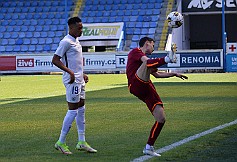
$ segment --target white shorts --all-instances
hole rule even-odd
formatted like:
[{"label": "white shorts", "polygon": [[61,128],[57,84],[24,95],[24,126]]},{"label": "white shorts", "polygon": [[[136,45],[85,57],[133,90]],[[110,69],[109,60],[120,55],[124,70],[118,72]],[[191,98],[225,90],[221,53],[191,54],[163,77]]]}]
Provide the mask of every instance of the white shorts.
[{"label": "white shorts", "polygon": [[76,83],[75,82],[71,84],[66,83],[65,85],[64,83],[66,90],[66,98],[67,102],[73,103],[77,103],[81,100],[79,99],[85,99],[85,84],[82,84]]}]

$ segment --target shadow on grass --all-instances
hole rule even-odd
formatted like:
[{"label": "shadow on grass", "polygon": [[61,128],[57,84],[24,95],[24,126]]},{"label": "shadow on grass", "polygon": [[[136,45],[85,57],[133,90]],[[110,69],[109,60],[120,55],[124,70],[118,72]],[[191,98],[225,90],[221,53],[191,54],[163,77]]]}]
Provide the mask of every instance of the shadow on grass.
[{"label": "shadow on grass", "polygon": [[[231,90],[236,89],[237,83],[235,82],[157,82],[153,84],[159,89],[159,93],[165,93],[163,94],[172,93],[167,96],[161,96],[163,102],[170,102],[168,101],[177,102],[187,101],[198,102],[209,102],[218,100],[236,102],[236,95],[231,97],[224,94],[217,96],[204,95],[198,96],[198,94],[203,90],[217,91],[217,94],[222,92],[221,88],[222,89],[226,89],[226,87]],[[112,102],[110,103],[117,102],[129,102],[138,101],[138,99],[129,93],[127,86],[122,86],[124,87],[119,87],[101,90],[92,91],[86,92],[86,103],[93,103],[97,102],[100,103],[107,102],[105,103]],[[26,98],[8,98],[0,100],[1,101],[15,101],[11,103],[1,104],[1,107],[4,107],[4,105],[9,105],[13,103],[16,104],[54,104],[66,104],[65,94],[64,95],[56,96],[42,98],[30,99],[22,101],[16,101],[21,99],[28,99]],[[182,90],[182,93],[178,94],[172,94],[173,86],[178,87],[178,90]],[[187,91],[192,87],[193,92]],[[211,89],[207,87],[213,88]]]},{"label": "shadow on grass", "polygon": [[22,100],[26,100],[30,98],[8,98],[6,99],[0,99],[0,104],[2,102],[15,101]]},{"label": "shadow on grass", "polygon": [[185,82],[155,82],[154,85],[157,86],[237,86],[237,82],[187,82],[183,81]]}]

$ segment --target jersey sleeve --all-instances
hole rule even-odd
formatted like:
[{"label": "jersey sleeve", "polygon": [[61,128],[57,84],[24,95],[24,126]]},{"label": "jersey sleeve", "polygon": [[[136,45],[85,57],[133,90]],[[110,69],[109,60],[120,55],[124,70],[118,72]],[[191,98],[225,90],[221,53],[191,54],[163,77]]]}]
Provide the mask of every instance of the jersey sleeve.
[{"label": "jersey sleeve", "polygon": [[[156,58],[154,59],[148,59],[147,62],[147,67],[156,68],[161,66],[167,63],[165,62],[164,58]],[[138,49],[134,49],[134,54],[133,59],[135,59],[137,61],[141,61],[141,57],[146,56],[141,50],[137,48]]]},{"label": "jersey sleeve", "polygon": [[68,50],[70,46],[70,44],[65,40],[61,40],[57,49],[55,53],[57,55],[61,57],[63,57],[64,54],[65,56],[65,54]]},{"label": "jersey sleeve", "polygon": [[133,56],[132,56],[134,60],[139,61],[141,61],[141,57],[146,55],[139,49],[134,49],[133,54]]},{"label": "jersey sleeve", "polygon": [[161,66],[167,63],[165,62],[164,58],[156,58],[154,59],[148,59],[147,62],[147,67],[149,67],[156,68]]}]

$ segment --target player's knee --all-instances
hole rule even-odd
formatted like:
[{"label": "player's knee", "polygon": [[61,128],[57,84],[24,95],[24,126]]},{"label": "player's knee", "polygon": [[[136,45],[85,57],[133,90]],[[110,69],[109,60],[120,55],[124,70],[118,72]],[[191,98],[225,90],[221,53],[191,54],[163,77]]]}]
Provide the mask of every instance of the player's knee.
[{"label": "player's knee", "polygon": [[162,118],[161,116],[159,120],[158,118],[159,121],[157,122],[161,123],[165,123],[166,119],[163,115]]},{"label": "player's knee", "polygon": [[165,123],[166,119],[165,115],[161,113],[157,114],[159,115],[154,115],[156,121],[160,123]]}]

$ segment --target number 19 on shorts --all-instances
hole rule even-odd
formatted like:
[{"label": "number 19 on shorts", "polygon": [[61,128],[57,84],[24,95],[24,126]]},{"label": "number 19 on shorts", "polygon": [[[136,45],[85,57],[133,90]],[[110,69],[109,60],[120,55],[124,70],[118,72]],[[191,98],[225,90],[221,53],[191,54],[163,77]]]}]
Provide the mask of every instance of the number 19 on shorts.
[{"label": "number 19 on shorts", "polygon": [[73,86],[72,89],[72,94],[78,95],[79,94],[79,90],[78,86]]}]

